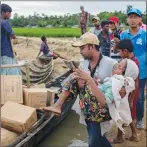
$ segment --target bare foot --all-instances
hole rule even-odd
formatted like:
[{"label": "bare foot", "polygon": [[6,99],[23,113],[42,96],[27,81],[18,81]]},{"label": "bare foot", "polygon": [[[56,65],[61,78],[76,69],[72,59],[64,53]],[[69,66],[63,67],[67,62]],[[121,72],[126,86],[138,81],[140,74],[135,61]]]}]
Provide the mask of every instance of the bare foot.
[{"label": "bare foot", "polygon": [[137,136],[132,136],[128,138],[125,138],[130,141],[139,142],[139,137]]},{"label": "bare foot", "polygon": [[113,139],[109,139],[110,143],[117,144],[123,143],[124,141],[124,139],[123,138],[119,138],[117,137]]},{"label": "bare foot", "polygon": [[51,106],[47,107],[41,107],[40,109],[47,111],[53,112],[59,114],[61,114],[61,107]]}]

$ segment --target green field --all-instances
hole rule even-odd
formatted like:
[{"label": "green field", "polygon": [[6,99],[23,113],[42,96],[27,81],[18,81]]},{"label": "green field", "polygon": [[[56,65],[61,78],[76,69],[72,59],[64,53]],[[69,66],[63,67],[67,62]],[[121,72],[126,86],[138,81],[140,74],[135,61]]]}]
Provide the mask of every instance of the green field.
[{"label": "green field", "polygon": [[47,37],[79,37],[81,35],[80,30],[79,28],[13,28],[14,31],[17,36],[35,37],[42,37],[40,36],[45,35]]}]

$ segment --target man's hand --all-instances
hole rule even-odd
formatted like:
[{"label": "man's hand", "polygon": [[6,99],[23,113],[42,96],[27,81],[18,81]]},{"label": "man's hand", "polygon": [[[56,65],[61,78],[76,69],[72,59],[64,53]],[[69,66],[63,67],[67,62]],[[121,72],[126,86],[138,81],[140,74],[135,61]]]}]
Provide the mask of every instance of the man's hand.
[{"label": "man's hand", "polygon": [[86,82],[83,80],[79,79],[77,80],[78,86],[79,90],[80,89],[85,86]]},{"label": "man's hand", "polygon": [[130,109],[134,108],[133,107],[133,102],[136,95],[136,90],[133,90],[129,95],[129,100],[128,98],[129,101]]},{"label": "man's hand", "polygon": [[80,69],[74,69],[74,74],[77,79],[81,79],[85,81],[85,82],[92,79],[92,78],[89,73],[86,72]]},{"label": "man's hand", "polygon": [[15,34],[13,34],[9,37],[11,37],[11,39],[16,39],[16,38]]},{"label": "man's hand", "polygon": [[134,108],[133,107],[133,101],[129,101],[130,109]]},{"label": "man's hand", "polygon": [[114,37],[114,42],[117,43],[120,41],[118,38]]},{"label": "man's hand", "polygon": [[114,42],[113,51],[114,53],[118,53],[119,52],[117,46],[118,41],[119,43],[119,39],[115,37],[114,38]]}]

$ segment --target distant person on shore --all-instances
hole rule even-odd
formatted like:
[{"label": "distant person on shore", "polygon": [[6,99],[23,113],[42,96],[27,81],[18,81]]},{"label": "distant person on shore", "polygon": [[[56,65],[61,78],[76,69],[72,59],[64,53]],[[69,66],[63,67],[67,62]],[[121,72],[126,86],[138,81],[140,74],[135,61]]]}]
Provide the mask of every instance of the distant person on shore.
[{"label": "distant person on shore", "polygon": [[47,40],[45,36],[42,36],[41,39],[42,41],[40,50],[37,57],[41,54],[42,51],[44,53],[42,54],[46,57],[53,57],[55,60],[58,56],[52,51],[51,52],[47,44]]},{"label": "distant person on shore", "polygon": [[81,9],[81,13],[79,15],[79,26],[81,30],[81,34],[82,34],[86,33],[89,21],[89,16],[88,12],[85,11],[83,6],[81,6],[80,9]]},{"label": "distant person on shore", "polygon": [[[0,18],[1,24],[1,53],[0,64],[3,65],[10,64],[8,65],[16,64],[16,61],[12,46],[11,41],[11,39],[15,39],[16,38],[15,34],[12,29],[11,25],[9,24],[8,19],[10,19],[11,15],[12,9],[9,5],[5,4],[1,4],[1,14]],[[0,75],[21,75],[21,73],[20,69],[15,67],[16,68],[1,68],[0,71]]]},{"label": "distant person on shore", "polygon": [[99,35],[101,31],[100,18],[96,16],[92,18],[92,20],[94,27],[92,29],[91,28],[89,32],[95,34],[97,37]]}]

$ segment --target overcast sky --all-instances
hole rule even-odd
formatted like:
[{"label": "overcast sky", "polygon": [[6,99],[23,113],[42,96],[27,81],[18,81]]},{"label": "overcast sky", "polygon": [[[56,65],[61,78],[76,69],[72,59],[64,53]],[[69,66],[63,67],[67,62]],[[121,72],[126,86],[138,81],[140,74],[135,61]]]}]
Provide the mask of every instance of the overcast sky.
[{"label": "overcast sky", "polygon": [[5,3],[10,5],[11,6],[13,10],[12,15],[12,17],[14,13],[19,13],[17,14],[26,16],[30,15],[33,15],[35,11],[36,12],[40,14],[45,13],[43,14],[50,15],[63,15],[68,13],[72,14],[74,13],[78,13],[80,10],[80,6],[84,6],[86,11],[87,11],[92,14],[97,14],[100,12],[106,11],[113,12],[116,10],[120,10],[125,11],[127,5],[134,5],[132,6],[138,8],[143,12],[145,12],[146,8],[146,2],[144,1],[126,1],[122,2],[112,1],[104,1],[106,2],[98,1],[100,2],[93,1],[74,1],[70,2],[66,1],[35,1],[25,1],[21,0],[21,2],[19,1],[11,1],[3,0],[2,3]]}]

